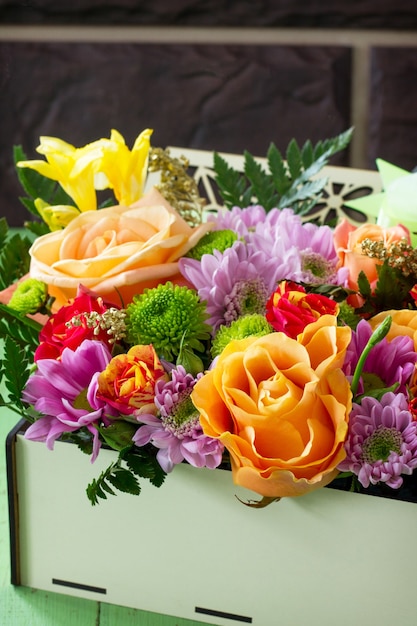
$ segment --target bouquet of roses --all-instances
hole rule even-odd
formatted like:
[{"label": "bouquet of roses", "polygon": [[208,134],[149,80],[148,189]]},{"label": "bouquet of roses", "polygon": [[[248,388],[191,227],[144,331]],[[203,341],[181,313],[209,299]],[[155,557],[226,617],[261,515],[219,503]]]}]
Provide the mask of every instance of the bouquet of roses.
[{"label": "bouquet of roses", "polygon": [[[216,152],[213,164],[224,206],[207,214],[184,164],[150,146],[151,131],[145,130],[130,151],[119,132],[79,149],[55,138],[42,138],[38,150],[47,160],[27,160],[19,148],[16,152],[18,171],[28,195],[23,202],[39,218],[26,225],[33,237],[9,236],[3,219],[4,252],[0,260],[14,284],[4,286],[0,332],[5,344],[0,372],[7,390],[0,402],[21,413],[30,423],[25,436],[53,448],[56,439],[70,439],[95,460],[103,444],[117,451],[118,457],[86,490],[93,504],[116,490],[139,494],[141,477],[159,486],[178,463],[186,462],[198,468],[230,467],[234,482],[262,496],[256,507],[286,496],[299,496],[343,478],[360,490],[379,485],[398,491],[417,466],[416,368],[417,356],[417,257],[406,226],[353,225],[345,220],[333,227],[309,221],[308,212],[320,196],[324,182],[311,177],[350,139],[348,134],[314,147],[308,142],[301,151],[293,141],[284,159],[272,143],[268,156],[270,172],[264,172],[247,152],[245,174],[236,174]],[[148,172],[160,169],[162,185],[143,193]],[[112,188],[116,200],[98,207],[98,192]]]}]

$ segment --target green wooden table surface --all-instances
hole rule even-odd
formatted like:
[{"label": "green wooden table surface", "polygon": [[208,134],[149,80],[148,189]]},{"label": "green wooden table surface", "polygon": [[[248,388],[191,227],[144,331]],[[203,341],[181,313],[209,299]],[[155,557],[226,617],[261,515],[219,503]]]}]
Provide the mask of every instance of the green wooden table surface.
[{"label": "green wooden table surface", "polygon": [[10,584],[9,539],[5,454],[5,440],[8,433],[18,421],[18,416],[0,407],[0,438],[2,442],[0,457],[0,626],[205,626],[200,622],[161,615],[63,595],[22,587],[16,587]]}]

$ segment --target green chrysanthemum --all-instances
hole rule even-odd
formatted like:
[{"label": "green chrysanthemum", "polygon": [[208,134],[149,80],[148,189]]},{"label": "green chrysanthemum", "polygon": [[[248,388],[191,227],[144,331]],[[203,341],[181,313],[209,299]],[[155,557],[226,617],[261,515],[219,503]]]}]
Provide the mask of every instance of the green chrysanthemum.
[{"label": "green chrysanthemum", "polygon": [[213,341],[211,351],[213,359],[220,354],[230,341],[243,339],[250,336],[255,336],[259,337],[273,332],[273,328],[269,324],[264,316],[260,314],[251,314],[239,318],[231,323],[229,326],[221,326]]},{"label": "green chrysanthemum", "polygon": [[231,247],[238,237],[234,231],[227,229],[222,230],[212,231],[205,234],[199,241],[185,256],[195,259],[199,261],[204,254],[213,254],[214,249],[222,252]]},{"label": "green chrysanthemum", "polygon": [[196,292],[186,287],[176,285],[168,282],[153,289],[148,289],[142,294],[134,298],[133,302],[127,307],[127,314],[126,325],[130,342],[141,344],[152,344],[159,356],[172,361],[179,353],[183,344],[192,350],[203,351],[205,346],[201,343],[210,337],[210,326],[205,323],[207,316],[205,304],[200,301]]},{"label": "green chrysanthemum", "polygon": [[9,302],[9,307],[25,315],[28,314],[33,314],[42,308],[48,298],[47,285],[37,279],[29,278],[22,282],[18,285]]},{"label": "green chrysanthemum", "polygon": [[340,302],[339,304],[338,325],[346,325],[355,330],[357,325],[360,321],[361,317],[356,313],[354,308],[345,302]]}]

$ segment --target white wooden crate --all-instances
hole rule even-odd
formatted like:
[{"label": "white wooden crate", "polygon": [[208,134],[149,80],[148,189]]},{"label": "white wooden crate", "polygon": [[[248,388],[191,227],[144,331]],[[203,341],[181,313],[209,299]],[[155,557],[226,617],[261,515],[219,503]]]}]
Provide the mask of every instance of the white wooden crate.
[{"label": "white wooden crate", "polygon": [[326,488],[302,497],[283,500],[264,509],[249,509],[236,499],[235,494],[244,499],[254,494],[233,486],[229,472],[222,470],[203,470],[184,465],[177,466],[159,490],[144,481],[141,496],[117,495],[92,508],[85,494],[86,485],[104,469],[114,457],[114,452],[103,450],[94,466],[73,444],[57,442],[55,452],[48,451],[44,444],[25,440],[22,434],[11,434],[8,447],[13,583],[223,626],[245,623],[260,626],[345,626],[369,624],[381,626],[414,626],[416,622],[415,563],[417,552],[417,504],[409,503],[338,491]]}]

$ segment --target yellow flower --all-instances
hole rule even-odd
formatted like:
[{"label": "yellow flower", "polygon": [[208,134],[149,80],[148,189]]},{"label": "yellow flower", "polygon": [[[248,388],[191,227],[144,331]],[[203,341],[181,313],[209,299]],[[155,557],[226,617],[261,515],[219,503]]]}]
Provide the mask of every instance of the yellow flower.
[{"label": "yellow flower", "polygon": [[47,204],[43,199],[37,198],[34,203],[40,215],[51,231],[56,231],[64,228],[76,217],[81,213],[76,207],[65,205],[56,205],[52,206]]},{"label": "yellow flower", "polygon": [[105,144],[109,140],[100,140],[87,145],[82,148],[76,148],[72,145],[58,138],[42,136],[37,151],[39,153],[45,155],[47,161],[36,160],[21,161],[17,163],[18,167],[33,169],[42,175],[58,182],[66,192],[74,201],[80,212],[97,209],[97,203],[94,180],[97,169]]},{"label": "yellow flower", "polygon": [[128,206],[138,200],[142,195],[147,173],[148,157],[152,130],[146,129],[137,138],[131,151],[126,145],[123,136],[117,131],[112,129],[110,139],[100,139],[79,148],[55,137],[41,137],[37,152],[46,156],[46,161],[38,160],[19,161],[17,167],[33,169],[43,176],[57,181],[77,206],[68,212],[68,207],[55,207],[43,217],[52,230],[66,226],[78,213],[97,209],[97,201],[96,190],[112,188],[119,204]]},{"label": "yellow flower", "polygon": [[100,172],[96,179],[97,188],[104,189],[109,187],[113,189],[116,198],[119,204],[129,206],[141,198],[146,179],[151,136],[153,131],[149,129],[144,130],[136,139],[131,152],[126,145],[124,139],[120,133],[113,129],[108,143],[103,151],[103,155],[99,168]]}]

